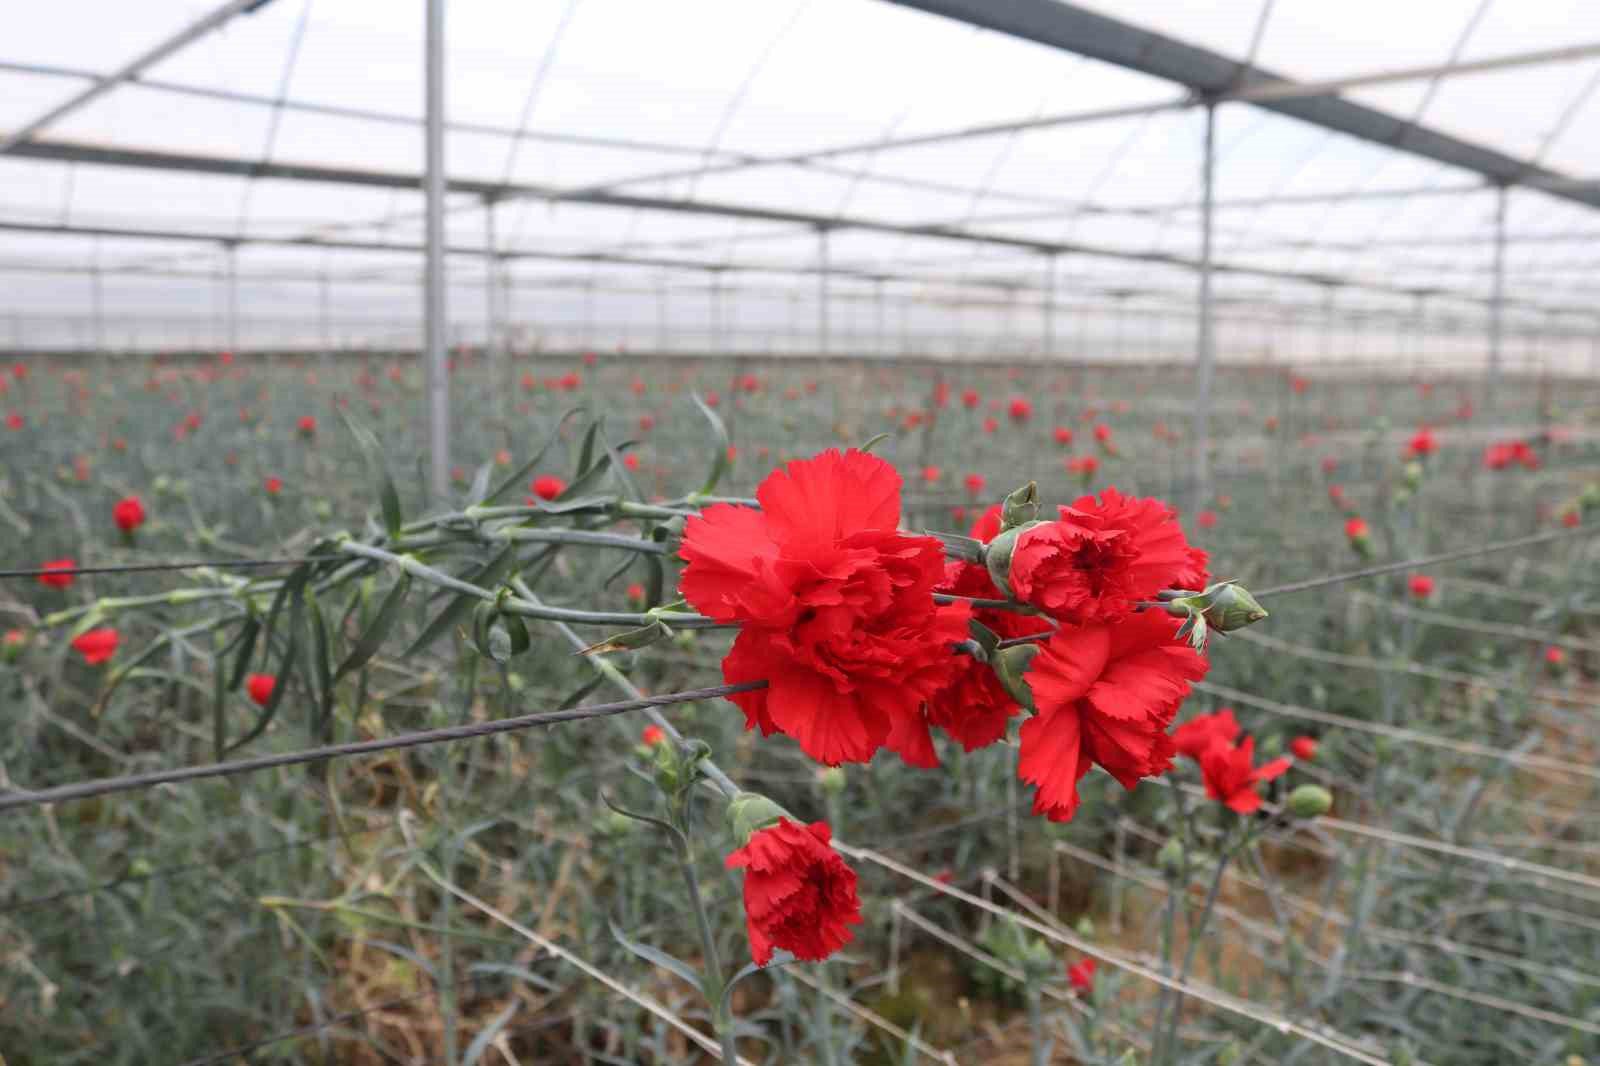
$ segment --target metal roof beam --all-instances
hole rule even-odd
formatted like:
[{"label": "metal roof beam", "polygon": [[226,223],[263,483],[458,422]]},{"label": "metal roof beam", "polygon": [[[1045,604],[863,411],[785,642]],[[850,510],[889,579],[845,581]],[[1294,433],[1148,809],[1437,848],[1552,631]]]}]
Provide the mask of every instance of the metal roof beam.
[{"label": "metal roof beam", "polygon": [[[1300,83],[1271,71],[1061,0],[887,0],[900,5],[1088,57],[1176,83],[1209,99],[1268,89],[1281,94]],[[1534,185],[1565,199],[1600,208],[1600,188],[1589,182],[1572,183],[1565,175],[1445,133],[1333,95],[1278,97],[1249,102],[1256,106],[1379,145],[1478,174],[1492,183]]]},{"label": "metal roof beam", "polygon": [[8,134],[0,135],[0,154],[5,154],[19,144],[29,140],[63,118],[172,55],[242,13],[254,13],[271,0],[228,0],[219,7],[125,64],[109,75],[96,81],[56,107]]}]

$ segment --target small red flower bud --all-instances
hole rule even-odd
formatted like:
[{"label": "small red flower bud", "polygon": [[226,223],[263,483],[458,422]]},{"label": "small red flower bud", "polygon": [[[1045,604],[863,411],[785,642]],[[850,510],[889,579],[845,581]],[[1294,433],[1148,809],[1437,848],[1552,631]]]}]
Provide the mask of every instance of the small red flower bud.
[{"label": "small red flower bud", "polygon": [[271,675],[253,673],[247,676],[245,683],[246,692],[251,700],[258,706],[265,706],[271,698],[276,686],[276,678]]},{"label": "small red flower bud", "polygon": [[77,567],[76,561],[71,558],[63,558],[44,562],[40,568],[44,570],[57,572],[41,574],[38,578],[39,583],[47,587],[63,589],[71,586],[75,580],[75,574],[70,572],[62,573],[58,571],[74,571]]},{"label": "small red flower bud", "polygon": [[1289,744],[1289,748],[1294,757],[1302,761],[1311,761],[1315,758],[1318,746],[1316,740],[1309,736],[1299,736],[1292,739]]},{"label": "small red flower bud", "polygon": [[547,501],[553,500],[561,494],[567,487],[564,480],[554,475],[541,475],[533,480],[530,485],[531,491],[537,496]]},{"label": "small red flower bud", "polygon": [[119,634],[115,629],[107,627],[87,631],[71,641],[71,647],[81,654],[86,664],[93,666],[108,660],[115,654],[119,641]]},{"label": "small red flower bud", "polygon": [[145,522],[147,516],[141,500],[136,496],[129,496],[120,500],[114,505],[112,514],[115,524],[125,533],[131,533]]}]

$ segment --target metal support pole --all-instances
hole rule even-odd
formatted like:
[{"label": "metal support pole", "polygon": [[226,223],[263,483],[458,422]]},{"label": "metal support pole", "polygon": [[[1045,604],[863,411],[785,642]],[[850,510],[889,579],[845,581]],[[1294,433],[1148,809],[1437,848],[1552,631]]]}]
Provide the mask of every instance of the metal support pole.
[{"label": "metal support pole", "polygon": [[1322,318],[1323,336],[1321,348],[1321,360],[1325,366],[1334,358],[1333,330],[1335,318],[1334,309],[1334,304],[1336,289],[1334,285],[1329,284],[1324,287],[1322,310]]},{"label": "metal support pole", "polygon": [[325,269],[319,277],[319,326],[321,339],[322,359],[325,366],[331,361],[332,344],[331,315],[330,280]]},{"label": "metal support pole", "polygon": [[224,245],[227,276],[227,313],[226,336],[227,347],[230,352],[237,353],[239,348],[239,311],[237,257],[237,242]]},{"label": "metal support pole", "polygon": [[1215,353],[1214,338],[1212,275],[1215,165],[1215,103],[1208,101],[1205,106],[1202,166],[1201,235],[1200,260],[1198,266],[1198,337],[1194,421],[1192,508],[1200,508],[1209,496],[1209,460],[1211,397]]},{"label": "metal support pole", "polygon": [[1506,229],[1508,186],[1502,184],[1497,188],[1494,223],[1493,266],[1490,308],[1488,364],[1483,405],[1486,410],[1492,406],[1497,389],[1501,368],[1504,327]]},{"label": "metal support pole", "polygon": [[94,350],[97,355],[107,355],[104,316],[103,273],[97,248],[91,279],[92,321]]},{"label": "metal support pole", "polygon": [[1055,350],[1055,325],[1059,267],[1059,253],[1047,253],[1047,270],[1043,306],[1042,356],[1049,359]]},{"label": "metal support pole", "polygon": [[426,0],[425,176],[424,181],[426,224],[425,276],[424,287],[425,329],[424,366],[428,397],[429,484],[433,500],[442,501],[447,497],[450,481],[449,383],[447,373],[445,246],[444,222],[445,168],[443,124],[445,105],[445,0]]},{"label": "metal support pole", "polygon": [[493,382],[499,385],[503,379],[500,357],[501,347],[496,269],[497,265],[496,202],[493,197],[485,197],[484,203],[485,221],[485,331],[484,354]]},{"label": "metal support pole", "polygon": [[724,330],[724,306],[723,273],[719,270],[713,272],[711,289],[712,303],[712,333],[711,348],[715,354],[727,354],[727,348]]},{"label": "metal support pole", "polygon": [[874,283],[875,289],[875,330],[876,334],[875,345],[879,356],[887,355],[886,322],[884,296],[885,282],[883,278],[877,278]]},{"label": "metal support pole", "polygon": [[663,273],[658,279],[656,293],[657,317],[658,351],[665,352],[669,346],[667,276]]},{"label": "metal support pole", "polygon": [[1412,355],[1413,377],[1421,377],[1423,359],[1427,293],[1420,291],[1414,294],[1414,307],[1412,319]]},{"label": "metal support pole", "polygon": [[829,231],[824,227],[818,227],[819,268],[818,273],[818,338],[820,355],[827,356],[830,352],[830,333],[829,310],[830,275],[829,256]]}]

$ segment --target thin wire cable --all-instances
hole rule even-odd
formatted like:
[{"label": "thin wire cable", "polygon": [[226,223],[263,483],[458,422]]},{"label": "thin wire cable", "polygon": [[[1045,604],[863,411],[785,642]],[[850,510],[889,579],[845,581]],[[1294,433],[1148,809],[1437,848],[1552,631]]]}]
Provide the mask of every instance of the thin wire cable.
[{"label": "thin wire cable", "polygon": [[711,699],[767,688],[766,680],[690,690],[568,710],[540,712],[493,721],[417,732],[386,739],[346,743],[247,759],[87,781],[35,791],[24,791],[0,795],[0,811],[5,811],[212,778],[230,776],[334,758],[342,758],[489,736],[523,729],[617,715],[631,711]]},{"label": "thin wire cable", "polygon": [[349,560],[347,555],[321,555],[293,558],[242,560],[194,560],[174,562],[114,565],[78,566],[67,568],[52,568],[10,569],[0,570],[0,579],[13,578],[34,578],[46,576],[71,576],[105,574],[154,572],[202,568],[225,569],[245,569],[301,565],[307,563]]}]

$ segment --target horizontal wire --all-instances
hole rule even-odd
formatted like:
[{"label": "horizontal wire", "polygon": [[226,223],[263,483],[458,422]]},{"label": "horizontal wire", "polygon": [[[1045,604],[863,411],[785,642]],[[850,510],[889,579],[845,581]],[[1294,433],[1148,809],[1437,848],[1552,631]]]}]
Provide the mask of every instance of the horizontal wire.
[{"label": "horizontal wire", "polygon": [[23,791],[0,795],[0,812],[203,779],[229,776],[334,758],[341,758],[488,736],[523,729],[610,716],[636,710],[712,699],[766,688],[767,681],[755,681],[678,692],[568,710],[540,712],[487,722],[422,731],[385,739],[346,743],[234,761],[86,781],[35,791]]},{"label": "horizontal wire", "polygon": [[1597,532],[1594,528],[1578,526],[1503,541],[1387,564],[1251,591],[1256,598],[1300,592],[1359,579],[1378,576],[1455,561],[1517,548],[1532,546]]},{"label": "horizontal wire", "polygon": [[87,566],[66,568],[0,569],[0,579],[172,571],[202,568],[227,569],[244,569],[299,565],[312,562],[347,561],[349,557],[344,555],[320,555],[295,558],[240,560],[194,560],[177,562]]}]

